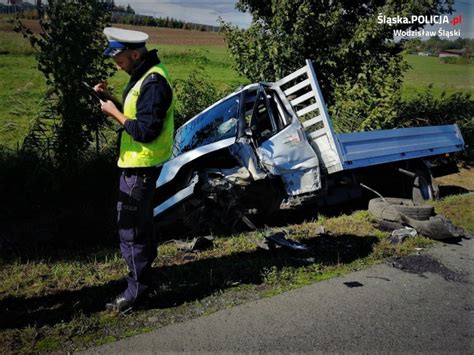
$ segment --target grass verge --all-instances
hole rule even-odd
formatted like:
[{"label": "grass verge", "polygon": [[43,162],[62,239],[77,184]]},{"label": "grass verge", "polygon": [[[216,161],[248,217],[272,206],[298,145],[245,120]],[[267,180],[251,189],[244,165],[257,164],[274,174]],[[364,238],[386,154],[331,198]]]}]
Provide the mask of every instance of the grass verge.
[{"label": "grass verge", "polygon": [[[29,255],[1,261],[0,312],[0,353],[22,353],[77,350],[97,345],[215,312],[252,300],[271,296],[376,264],[388,258],[410,254],[416,247],[426,247],[436,243],[423,237],[412,238],[399,245],[390,244],[387,234],[375,229],[367,212],[359,211],[351,214],[330,218],[321,216],[312,221],[285,227],[292,238],[311,246],[311,251],[297,253],[281,249],[267,250],[257,249],[254,240],[263,238],[263,230],[226,237],[216,237],[212,249],[195,253],[180,252],[172,242],[159,247],[159,257],[154,266],[156,285],[144,305],[129,316],[118,315],[102,311],[105,301],[120,291],[124,285],[121,279],[125,272],[124,264],[114,246],[89,249],[85,247],[49,252],[45,249],[41,252],[32,251]],[[451,196],[434,204],[436,209],[472,233],[474,229],[474,195]],[[324,234],[317,233],[322,225],[325,229]]]}]

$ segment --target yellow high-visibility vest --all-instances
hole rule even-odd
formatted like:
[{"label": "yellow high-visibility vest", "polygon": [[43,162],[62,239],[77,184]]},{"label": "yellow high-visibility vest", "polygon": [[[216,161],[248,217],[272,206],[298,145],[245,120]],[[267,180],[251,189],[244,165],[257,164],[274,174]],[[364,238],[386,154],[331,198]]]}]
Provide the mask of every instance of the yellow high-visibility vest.
[{"label": "yellow high-visibility vest", "polygon": [[[122,168],[149,167],[158,165],[169,159],[172,150],[174,125],[174,94],[172,101],[166,113],[162,129],[158,137],[151,142],[147,143],[141,143],[136,141],[125,131],[122,132],[120,144],[120,153],[118,162],[118,166]],[[136,119],[137,107],[137,103],[143,81],[149,75],[153,73],[157,73],[164,77],[170,86],[169,76],[165,67],[161,63],[149,69],[127,94],[124,104],[124,115],[129,119]]]}]

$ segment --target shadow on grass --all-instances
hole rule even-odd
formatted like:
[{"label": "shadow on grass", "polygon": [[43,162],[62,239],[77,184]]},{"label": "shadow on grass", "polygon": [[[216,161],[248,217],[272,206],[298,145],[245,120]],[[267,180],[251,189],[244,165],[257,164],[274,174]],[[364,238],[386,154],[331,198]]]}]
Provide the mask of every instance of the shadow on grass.
[{"label": "shadow on grass", "polygon": [[[332,236],[324,235],[300,241],[311,247],[310,251],[300,253],[279,249],[268,251],[259,249],[255,251],[235,253],[235,254],[160,267],[153,270],[156,282],[155,289],[146,300],[145,307],[166,309],[204,298],[218,291],[232,287],[236,284],[247,284],[260,285],[264,283],[265,272],[274,267],[281,269],[288,266],[298,268],[315,263],[326,265],[344,264],[369,255],[377,241],[376,237],[361,237],[352,235]],[[0,329],[22,328],[30,325],[41,326],[67,322],[79,315],[89,315],[104,310],[104,305],[107,300],[122,291],[125,285],[122,281],[115,281],[101,286],[86,287],[75,291],[62,291],[49,295],[27,298],[10,296],[0,301]]]},{"label": "shadow on grass", "polygon": [[439,197],[442,198],[452,195],[456,195],[465,194],[473,191],[471,191],[460,186],[452,185],[442,185],[440,186],[439,187]]}]

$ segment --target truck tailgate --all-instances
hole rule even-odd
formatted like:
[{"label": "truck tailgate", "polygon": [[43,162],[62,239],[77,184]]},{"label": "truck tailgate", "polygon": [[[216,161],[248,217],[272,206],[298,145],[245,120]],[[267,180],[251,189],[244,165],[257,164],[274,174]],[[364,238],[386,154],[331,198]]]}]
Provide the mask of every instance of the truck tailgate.
[{"label": "truck tailgate", "polygon": [[340,147],[341,161],[344,170],[357,168],[403,160],[431,156],[459,151],[463,149],[464,142],[458,126],[454,125],[430,126],[426,127],[408,128],[339,134],[335,135]]}]

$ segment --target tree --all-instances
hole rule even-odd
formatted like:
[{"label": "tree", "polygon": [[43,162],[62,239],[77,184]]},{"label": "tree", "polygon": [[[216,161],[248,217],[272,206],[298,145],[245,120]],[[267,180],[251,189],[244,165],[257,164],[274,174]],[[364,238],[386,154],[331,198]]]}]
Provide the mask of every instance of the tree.
[{"label": "tree", "polygon": [[103,2],[104,6],[106,9],[106,10],[110,11],[114,11],[116,7],[114,0],[104,0]]},{"label": "tree", "polygon": [[404,50],[408,53],[413,54],[418,52],[422,52],[424,47],[422,42],[420,38],[412,38],[414,39],[403,40],[403,44]]},{"label": "tree", "polygon": [[402,56],[402,45],[393,41],[393,29],[420,29],[422,24],[399,24],[392,26],[378,21],[379,15],[393,16],[430,15],[452,12],[452,2],[448,0],[418,1],[367,0],[359,1],[337,0],[271,0],[267,1],[249,0],[239,0],[237,4],[238,9],[250,12],[253,20],[251,26],[245,30],[224,23],[224,31],[236,69],[253,81],[278,79],[302,66],[306,58],[312,59],[326,100],[335,120],[336,128],[343,131],[357,129],[374,129],[392,125],[396,115],[396,107],[400,99],[402,74],[406,66]]},{"label": "tree", "polygon": [[25,146],[53,155],[59,165],[67,165],[74,164],[86,150],[94,139],[98,142],[98,130],[107,123],[97,103],[81,85],[83,81],[93,84],[110,76],[113,70],[112,64],[107,62],[102,53],[107,44],[102,32],[109,17],[104,3],[94,0],[49,0],[48,5],[44,7],[39,0],[37,4],[42,32],[38,37],[18,20],[16,29],[26,37],[37,51],[36,57],[39,70],[46,76],[47,90],[44,99],[43,110],[25,141]]},{"label": "tree", "polygon": [[132,14],[135,14],[135,11],[131,8],[130,4],[128,4],[125,10],[125,12]]}]

